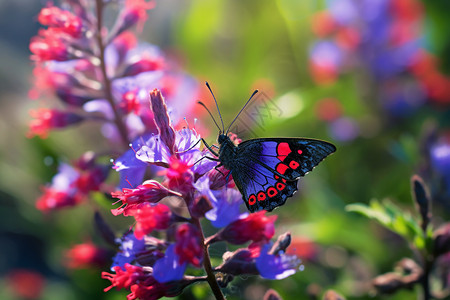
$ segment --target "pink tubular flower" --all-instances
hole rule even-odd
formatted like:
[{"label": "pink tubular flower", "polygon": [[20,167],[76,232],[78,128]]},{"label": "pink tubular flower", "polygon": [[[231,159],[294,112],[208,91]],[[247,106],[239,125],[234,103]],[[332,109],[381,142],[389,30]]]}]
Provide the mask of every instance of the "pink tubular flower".
[{"label": "pink tubular flower", "polygon": [[104,167],[100,166],[96,166],[84,172],[76,181],[75,185],[82,194],[87,194],[91,191],[99,191],[102,183],[106,180],[108,173],[109,169],[105,169]]},{"label": "pink tubular flower", "polygon": [[85,243],[76,245],[67,251],[65,255],[67,260],[66,264],[68,268],[72,269],[76,269],[94,267],[100,267],[104,265],[108,260],[108,254],[106,250],[98,248],[91,242],[87,242]]},{"label": "pink tubular flower", "polygon": [[157,204],[153,205],[146,203],[135,208],[129,212],[129,215],[133,215],[136,220],[135,230],[134,233],[137,239],[142,239],[145,235],[150,234],[154,230],[163,230],[168,228],[170,224],[171,214],[170,208],[163,204]]},{"label": "pink tubular flower", "polygon": [[170,163],[168,171],[167,169],[166,175],[169,181],[168,186],[171,188],[179,190],[184,192],[188,192],[182,187],[185,187],[189,189],[192,185],[194,178],[192,171],[190,170],[191,166],[188,163],[173,156],[170,156]]},{"label": "pink tubular flower", "polygon": [[124,266],[124,270],[119,266],[113,267],[115,274],[113,274],[106,272],[102,272],[101,277],[111,281],[111,285],[103,290],[106,292],[114,287],[118,290],[123,288],[128,289],[136,282],[140,280],[144,280],[147,276],[144,271],[141,267],[136,266],[126,263]]},{"label": "pink tubular flower", "polygon": [[201,262],[203,258],[202,243],[201,239],[200,234],[197,228],[190,224],[185,223],[178,226],[176,233],[176,240],[175,253],[179,256],[180,260],[179,263],[182,264],[186,262],[190,263],[196,267],[200,267]]},{"label": "pink tubular flower", "polygon": [[160,70],[164,67],[164,59],[161,57],[141,57],[143,58],[129,65],[124,72],[123,76],[133,76],[143,72],[153,71]]},{"label": "pink tubular flower", "polygon": [[118,208],[111,210],[114,215],[118,215],[122,213],[126,216],[129,215],[129,211],[137,207],[137,205],[144,203],[144,202],[155,203],[166,197],[171,195],[176,196],[181,196],[180,194],[174,191],[168,189],[155,180],[147,180],[142,184],[133,189],[123,188],[121,192],[117,192],[111,193],[112,197],[117,198],[122,201],[122,205]]},{"label": "pink tubular flower", "polygon": [[38,21],[43,25],[60,29],[65,33],[75,38],[80,37],[82,30],[82,22],[81,18],[80,18],[69,11],[63,10],[55,6],[49,6],[41,10],[38,16]]},{"label": "pink tubular flower", "polygon": [[62,38],[64,34],[61,30],[54,28],[49,29],[45,30],[44,29],[40,30],[38,36],[33,37],[30,42],[29,49],[34,54],[30,57],[36,61],[46,61],[51,60],[60,61],[64,61],[68,60],[72,57],[69,51],[69,48],[67,44]]},{"label": "pink tubular flower", "polygon": [[61,208],[74,206],[81,201],[81,197],[77,194],[72,194],[67,191],[56,190],[50,187],[43,187],[44,192],[43,195],[37,200],[36,204],[36,208],[43,212],[47,212],[52,210]]},{"label": "pink tubular flower", "polygon": [[125,5],[125,9],[123,15],[123,27],[127,28],[138,24],[138,30],[142,30],[143,25],[148,17],[147,10],[153,9],[155,5],[153,1],[148,2],[145,0],[126,0]]},{"label": "pink tubular flower", "polygon": [[249,215],[243,219],[236,220],[220,231],[218,237],[221,239],[233,244],[242,244],[246,242],[251,241],[257,242],[270,240],[273,236],[275,232],[274,223],[278,216],[265,216],[266,211],[260,211]]},{"label": "pink tubular flower", "polygon": [[31,121],[29,125],[30,130],[27,137],[39,136],[42,138],[46,138],[48,135],[48,133],[51,129],[62,128],[66,127],[70,125],[75,124],[83,120],[84,118],[74,113],[61,111],[60,110],[44,108],[41,108],[37,110],[31,110],[30,113],[31,116],[36,119]]}]

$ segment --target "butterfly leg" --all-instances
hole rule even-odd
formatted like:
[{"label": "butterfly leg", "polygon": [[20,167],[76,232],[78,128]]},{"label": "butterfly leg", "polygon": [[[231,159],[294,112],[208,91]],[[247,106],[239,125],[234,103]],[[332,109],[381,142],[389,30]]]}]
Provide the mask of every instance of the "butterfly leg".
[{"label": "butterfly leg", "polygon": [[189,151],[196,147],[199,143],[199,142],[203,140],[204,139],[199,139],[194,145],[189,148],[185,150],[176,152],[177,153],[184,153]]},{"label": "butterfly leg", "polygon": [[204,159],[208,159],[214,161],[220,161],[218,160],[220,159],[211,157],[205,156],[202,157],[193,164],[194,165],[198,163]]},{"label": "butterfly leg", "polygon": [[221,175],[225,177],[226,176],[222,173],[224,172],[221,172],[218,168],[222,166],[223,165],[220,161],[220,163],[214,167],[215,170],[221,174]]},{"label": "butterfly leg", "polygon": [[209,146],[207,142],[202,138],[201,139],[210,152],[214,154],[214,155],[218,157],[220,155],[214,151],[211,146]]}]

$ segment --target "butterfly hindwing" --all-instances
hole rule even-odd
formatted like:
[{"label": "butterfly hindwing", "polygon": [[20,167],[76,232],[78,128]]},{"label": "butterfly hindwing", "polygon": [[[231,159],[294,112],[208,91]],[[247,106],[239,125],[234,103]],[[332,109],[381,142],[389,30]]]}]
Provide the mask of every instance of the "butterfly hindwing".
[{"label": "butterfly hindwing", "polygon": [[327,156],[337,149],[331,144],[320,140],[296,138],[268,138],[266,139],[257,139],[245,141],[238,145],[237,153],[230,169],[232,173],[234,181],[241,192],[248,209],[252,212],[264,209],[270,211],[276,207],[284,204],[287,198],[292,196],[297,190],[297,181],[299,177],[303,176],[310,171]]}]

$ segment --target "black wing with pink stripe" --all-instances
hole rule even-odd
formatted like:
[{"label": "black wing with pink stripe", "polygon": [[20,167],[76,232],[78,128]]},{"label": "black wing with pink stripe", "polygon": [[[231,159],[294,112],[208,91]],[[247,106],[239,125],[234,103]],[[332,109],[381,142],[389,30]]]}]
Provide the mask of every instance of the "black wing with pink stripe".
[{"label": "black wing with pink stripe", "polygon": [[247,140],[238,145],[237,153],[233,162],[230,162],[230,169],[232,173],[234,181],[242,194],[248,209],[253,212],[263,209],[270,211],[276,207],[284,204],[287,198],[292,196],[297,190],[297,180],[313,169],[317,165],[326,157],[330,154],[336,151],[335,146],[327,142],[313,139],[293,138],[263,138],[261,139]]}]

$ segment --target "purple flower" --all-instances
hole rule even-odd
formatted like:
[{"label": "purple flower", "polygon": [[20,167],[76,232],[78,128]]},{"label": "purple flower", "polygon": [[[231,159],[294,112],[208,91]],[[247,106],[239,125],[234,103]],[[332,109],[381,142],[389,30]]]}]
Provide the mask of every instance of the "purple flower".
[{"label": "purple flower", "polygon": [[342,117],[330,123],[330,133],[333,138],[339,141],[344,142],[348,142],[354,140],[359,134],[359,127],[355,120],[349,117]]},{"label": "purple flower", "polygon": [[333,42],[324,40],[325,41],[320,41],[315,43],[311,48],[310,53],[311,61],[316,65],[330,68],[334,70],[339,69],[342,64],[343,57],[341,49]]},{"label": "purple flower", "polygon": [[[175,152],[179,155],[180,161],[190,166],[192,171],[199,176],[204,174],[213,168],[218,163],[207,159],[200,159],[209,153],[208,151],[200,151],[200,137],[195,130],[189,128],[185,128],[175,132]],[[159,135],[154,135],[146,140],[137,150],[135,155],[137,159],[143,162],[164,166],[169,166],[171,154],[168,147],[164,144]]]},{"label": "purple flower", "polygon": [[140,240],[136,238],[133,232],[128,233],[120,239],[119,251],[113,259],[113,263],[110,270],[114,271],[114,267],[118,266],[125,270],[123,266],[127,263],[131,264],[136,258],[136,255],[145,250],[145,239]]},{"label": "purple flower", "polygon": [[182,279],[187,266],[187,262],[180,264],[179,261],[179,256],[175,252],[175,244],[171,244],[167,249],[163,258],[157,260],[153,268],[153,276],[158,282],[163,283],[174,281]]},{"label": "purple flower", "polygon": [[443,141],[441,141],[432,146],[430,150],[431,160],[432,165],[434,169],[447,179],[448,182],[450,182],[450,144]]},{"label": "purple flower", "polygon": [[214,209],[209,210],[205,215],[206,218],[211,221],[212,225],[217,228],[221,228],[244,216],[240,214],[240,208],[242,203],[242,195],[236,189],[232,189],[210,190],[210,180],[208,176],[202,176],[194,185],[198,191],[209,199]]},{"label": "purple flower", "polygon": [[260,255],[255,259],[256,266],[261,276],[267,279],[283,279],[294,274],[303,267],[299,258],[292,255],[288,255],[281,253],[274,255],[268,253],[271,247],[271,244],[265,244],[261,249]]},{"label": "purple flower", "polygon": [[65,163],[61,163],[58,168],[58,173],[53,177],[52,182],[50,187],[55,190],[60,191],[69,191],[71,190],[75,192],[76,188],[74,184],[74,182],[78,179],[80,175],[78,171],[71,166]]},{"label": "purple flower", "polygon": [[120,181],[119,188],[134,188],[138,185],[142,183],[146,169],[147,169],[148,165],[142,161],[136,158],[136,151],[143,143],[147,139],[151,139],[150,135],[146,135],[135,139],[131,145],[131,149],[130,149],[117,159],[114,162],[114,168],[120,175]]}]

